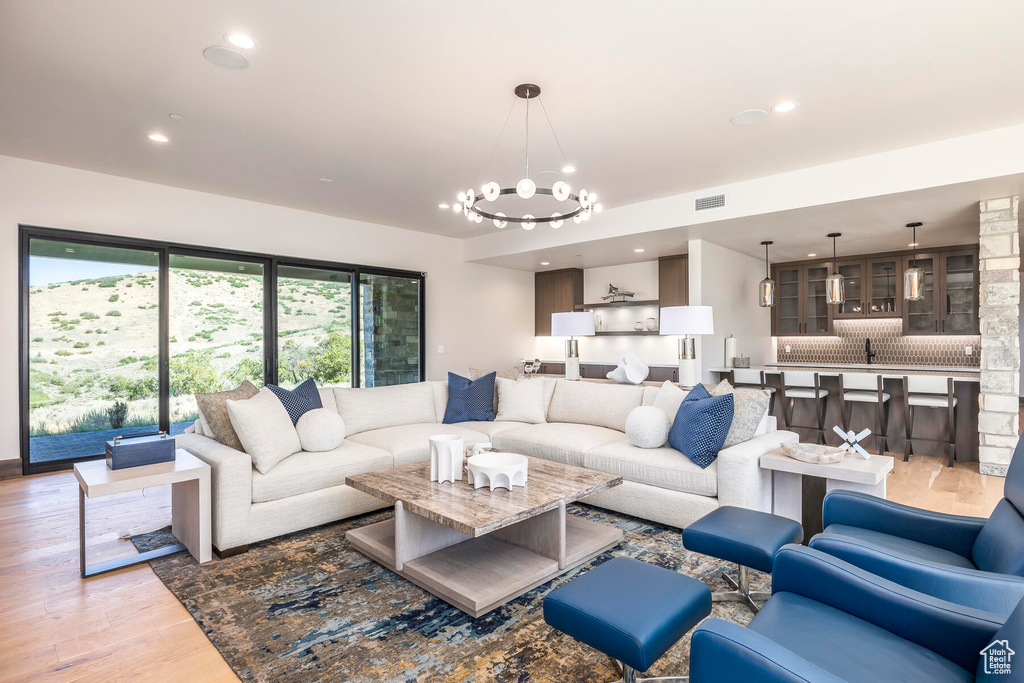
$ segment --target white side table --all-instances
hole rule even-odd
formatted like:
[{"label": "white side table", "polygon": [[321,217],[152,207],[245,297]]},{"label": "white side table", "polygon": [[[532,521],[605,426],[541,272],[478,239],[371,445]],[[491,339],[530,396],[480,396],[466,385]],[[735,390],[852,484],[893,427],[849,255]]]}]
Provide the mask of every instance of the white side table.
[{"label": "white side table", "polygon": [[826,492],[843,489],[868,493],[884,499],[886,495],[886,476],[893,468],[893,457],[873,454],[869,461],[849,454],[839,463],[827,464],[806,463],[786,456],[780,449],[761,456],[760,467],[772,471],[773,480],[772,509],[773,513],[802,523],[802,476],[823,477],[826,481]]},{"label": "white side table", "polygon": [[[186,451],[177,449],[175,461],[115,470],[108,469],[105,460],[98,460],[76,463],[74,469],[79,486],[80,565],[82,579],[140,563],[187,549],[200,564],[212,560],[211,539],[211,473],[208,465]],[[92,498],[168,484],[172,486],[172,533],[179,542],[162,548],[91,566],[86,564],[85,519],[85,498]]]}]

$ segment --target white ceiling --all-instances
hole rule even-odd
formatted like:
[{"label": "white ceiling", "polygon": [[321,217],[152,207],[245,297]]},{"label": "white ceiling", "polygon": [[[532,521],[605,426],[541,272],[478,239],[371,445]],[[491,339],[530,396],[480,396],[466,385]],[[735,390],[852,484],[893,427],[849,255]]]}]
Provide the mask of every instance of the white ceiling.
[{"label": "white ceiling", "polygon": [[906,223],[920,220],[924,225],[918,229],[919,249],[978,243],[978,202],[984,199],[1024,193],[1024,174],[959,184],[714,222],[517,253],[479,261],[487,264],[532,271],[552,270],[565,267],[587,268],[653,260],[659,257],[687,252],[687,240],[702,239],[759,258],[764,258],[763,240],[774,240],[770,253],[772,262],[804,260],[813,252],[820,258],[831,258],[833,242],[826,236],[831,232],[843,233],[837,241],[838,256],[906,250],[911,240],[911,231],[905,227]]},{"label": "white ceiling", "polygon": [[[490,169],[487,162],[518,82],[540,83],[544,101],[566,153],[581,170],[569,181],[598,191],[606,208],[1024,122],[1024,3],[1001,0],[865,0],[854,2],[732,0],[717,2],[524,0],[514,3],[390,1],[368,2],[251,0],[148,2],[133,0],[4,0],[0,9],[0,153],[440,234],[467,237],[495,229],[487,222],[477,226],[436,207],[460,189],[494,179],[511,186],[521,175],[523,135],[521,109],[514,114]],[[246,71],[221,70],[204,60],[201,52],[231,30],[247,31],[260,40]],[[555,170],[562,165],[541,113],[533,110],[531,170]],[[802,102],[797,110],[745,128],[729,123],[732,113],[788,99]],[[172,142],[158,146],[145,138],[152,131],[164,132]]]}]

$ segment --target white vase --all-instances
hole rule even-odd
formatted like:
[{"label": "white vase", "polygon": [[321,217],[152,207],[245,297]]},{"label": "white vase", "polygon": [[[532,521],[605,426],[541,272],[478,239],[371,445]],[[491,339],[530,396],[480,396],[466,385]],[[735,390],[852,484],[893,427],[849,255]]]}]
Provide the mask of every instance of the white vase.
[{"label": "white vase", "polygon": [[440,435],[429,438],[430,448],[430,481],[447,482],[461,481],[463,469],[464,443],[462,438],[455,435]]}]

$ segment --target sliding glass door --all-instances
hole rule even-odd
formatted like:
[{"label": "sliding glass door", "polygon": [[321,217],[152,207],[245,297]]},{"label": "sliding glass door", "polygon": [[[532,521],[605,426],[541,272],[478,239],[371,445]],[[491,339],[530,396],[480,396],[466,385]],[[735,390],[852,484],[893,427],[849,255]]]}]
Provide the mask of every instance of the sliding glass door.
[{"label": "sliding glass door", "polygon": [[20,230],[21,344],[20,348],[21,430],[23,471],[30,473],[59,469],[74,461],[103,455],[105,442],[119,435],[159,431],[180,434],[199,416],[194,394],[233,388],[246,379],[261,387],[269,381],[290,388],[311,377],[320,386],[378,386],[423,380],[423,274],[237,252],[127,238],[22,226]]},{"label": "sliding glass door", "polygon": [[264,382],[265,335],[264,324],[264,263],[246,260],[214,258],[186,253],[171,253],[169,257],[169,365],[170,425],[172,434],[180,433],[199,416],[194,394],[212,392],[233,388],[246,379],[261,387]]},{"label": "sliding glass door", "polygon": [[28,346],[28,461],[33,464],[61,461],[104,453],[104,442],[120,435],[158,430],[159,255],[156,251],[31,238],[28,248]]},{"label": "sliding glass door", "polygon": [[285,265],[279,265],[277,271],[277,372],[279,384],[287,388],[292,388],[308,378],[313,378],[319,386],[351,386],[353,370],[353,298],[352,273],[343,271]]}]

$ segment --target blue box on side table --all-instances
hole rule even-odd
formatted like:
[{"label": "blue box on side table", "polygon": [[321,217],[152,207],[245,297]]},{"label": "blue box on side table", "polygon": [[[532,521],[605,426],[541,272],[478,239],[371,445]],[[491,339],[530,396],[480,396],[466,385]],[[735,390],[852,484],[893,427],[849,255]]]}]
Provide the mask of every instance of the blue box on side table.
[{"label": "blue box on side table", "polygon": [[111,469],[119,469],[175,461],[175,440],[166,433],[157,433],[120,437],[106,443],[106,464]]}]

